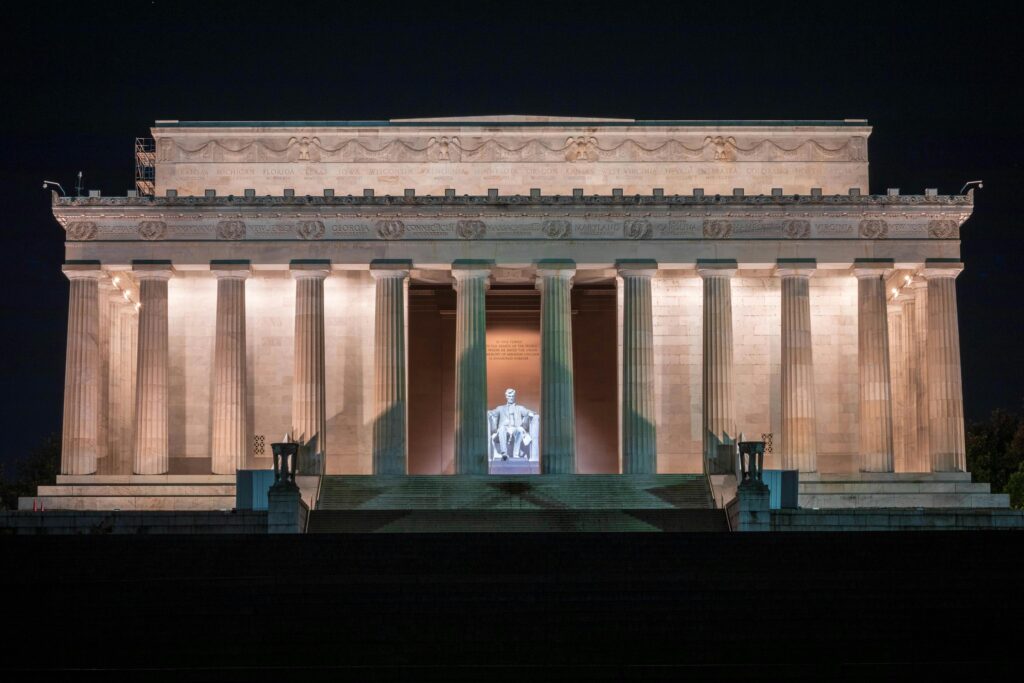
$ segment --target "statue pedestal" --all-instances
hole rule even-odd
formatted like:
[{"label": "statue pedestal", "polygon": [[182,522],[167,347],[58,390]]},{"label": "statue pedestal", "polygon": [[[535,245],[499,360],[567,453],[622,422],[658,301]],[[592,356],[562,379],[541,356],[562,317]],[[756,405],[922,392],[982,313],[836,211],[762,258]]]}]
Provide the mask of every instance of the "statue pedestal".
[{"label": "statue pedestal", "polygon": [[268,533],[304,533],[308,507],[302,499],[300,489],[293,484],[278,484],[271,487],[268,493],[268,504],[267,529]]},{"label": "statue pedestal", "polygon": [[521,459],[512,459],[508,460],[491,460],[489,463],[489,474],[514,475],[529,475],[540,474],[540,465],[539,461],[532,461]]},{"label": "statue pedestal", "polygon": [[756,480],[748,480],[738,485],[737,496],[739,500],[739,526],[738,531],[770,531],[770,502],[769,498],[770,492],[768,486]]}]

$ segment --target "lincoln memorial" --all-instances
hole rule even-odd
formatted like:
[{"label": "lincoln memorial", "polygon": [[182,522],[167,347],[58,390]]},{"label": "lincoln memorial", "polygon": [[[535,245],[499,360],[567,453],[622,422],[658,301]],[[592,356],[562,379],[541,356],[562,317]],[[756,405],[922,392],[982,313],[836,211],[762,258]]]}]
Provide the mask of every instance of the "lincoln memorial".
[{"label": "lincoln memorial", "polygon": [[239,122],[157,121],[152,128],[151,181],[124,196],[53,197],[52,213],[66,232],[65,274],[70,281],[61,480],[78,484],[147,482],[230,481],[238,469],[270,469],[272,443],[287,437],[300,444],[299,475],[450,475],[504,472],[625,475],[730,473],[737,440],[764,441],[766,469],[799,470],[802,482],[912,473],[967,483],[957,296],[961,228],[973,211],[973,195],[941,195],[935,189],[870,194],[867,121],[665,121],[527,116],[494,116],[380,121]]}]

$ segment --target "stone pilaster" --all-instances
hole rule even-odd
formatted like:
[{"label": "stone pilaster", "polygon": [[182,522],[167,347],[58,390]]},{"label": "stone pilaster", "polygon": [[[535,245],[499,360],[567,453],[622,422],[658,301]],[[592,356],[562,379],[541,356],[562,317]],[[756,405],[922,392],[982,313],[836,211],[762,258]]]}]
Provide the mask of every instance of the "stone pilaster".
[{"label": "stone pilaster", "polygon": [[377,474],[406,474],[408,461],[407,418],[406,287],[411,266],[411,261],[372,261],[370,271],[376,282],[375,335],[375,415],[372,452],[373,472]]},{"label": "stone pilaster", "polygon": [[622,472],[626,474],[652,474],[657,472],[657,460],[654,391],[653,327],[651,280],[658,268],[656,261],[619,261],[617,265],[623,294],[622,349],[622,403],[621,407],[622,451]]},{"label": "stone pilaster", "polygon": [[728,462],[719,462],[719,446],[736,443],[737,434],[733,388],[734,360],[732,308],[731,303],[731,282],[736,270],[736,261],[715,262],[698,262],[697,272],[703,281],[703,324],[702,328],[703,348],[702,373],[703,437],[704,466],[712,472],[733,472],[735,465],[731,458]]},{"label": "stone pilaster", "polygon": [[214,347],[211,440],[211,469],[214,474],[233,474],[246,465],[250,435],[247,414],[246,280],[251,272],[248,263],[224,263],[212,262],[211,269],[217,281],[216,326]]},{"label": "stone pilaster", "polygon": [[291,272],[296,282],[292,416],[293,430],[292,437],[305,445],[300,450],[298,474],[318,474],[326,464],[326,412],[324,322],[324,281],[331,271],[328,261],[292,261]]},{"label": "stone pilaster", "polygon": [[86,264],[65,264],[63,270],[70,281],[69,307],[65,374],[61,474],[94,474],[97,468],[100,365],[98,336],[99,316],[99,281],[102,276],[98,262]]},{"label": "stone pilaster", "polygon": [[168,419],[169,415],[168,392],[168,282],[173,273],[169,262],[134,265],[133,272],[139,284],[139,326],[137,347],[137,376],[133,472],[137,474],[166,474],[169,469]]},{"label": "stone pilaster", "polygon": [[892,396],[890,374],[886,291],[884,277],[892,262],[869,262],[854,268],[854,274],[858,280],[858,357],[860,392],[859,411],[859,440],[860,470],[868,472],[893,472]]},{"label": "stone pilaster", "polygon": [[810,310],[809,281],[816,267],[815,261],[781,261],[775,275],[781,279],[781,409],[782,413],[781,458],[783,469],[796,469],[802,472],[813,472],[817,471],[814,372]]},{"label": "stone pilaster", "polygon": [[488,455],[486,337],[486,293],[491,272],[489,262],[456,261],[451,269],[457,291],[455,358],[456,387],[455,392],[455,474],[488,474]]},{"label": "stone pilaster", "polygon": [[576,473],[574,388],[573,369],[571,290],[576,264],[571,261],[538,261],[536,286],[541,292],[541,383],[542,387],[540,427],[541,435],[541,471],[545,474],[569,474]]},{"label": "stone pilaster", "polygon": [[890,359],[890,378],[892,398],[893,450],[894,472],[908,472],[906,444],[907,412],[906,393],[906,376],[905,321],[901,304],[898,300],[889,303],[887,309],[887,317]]},{"label": "stone pilaster", "polygon": [[961,263],[928,260],[923,274],[927,281],[928,301],[927,319],[928,323],[927,351],[928,383],[929,439],[932,470],[937,472],[966,471],[962,381],[955,280],[963,268]]},{"label": "stone pilaster", "polygon": [[925,279],[917,278],[905,289],[914,295],[914,315],[912,323],[908,320],[908,327],[912,328],[914,337],[913,346],[907,350],[915,357],[915,369],[912,386],[907,390],[915,395],[916,411],[916,435],[913,439],[915,445],[913,453],[914,471],[921,472],[930,472],[932,467],[930,440],[928,397],[928,364],[927,360],[928,316],[928,285]]}]

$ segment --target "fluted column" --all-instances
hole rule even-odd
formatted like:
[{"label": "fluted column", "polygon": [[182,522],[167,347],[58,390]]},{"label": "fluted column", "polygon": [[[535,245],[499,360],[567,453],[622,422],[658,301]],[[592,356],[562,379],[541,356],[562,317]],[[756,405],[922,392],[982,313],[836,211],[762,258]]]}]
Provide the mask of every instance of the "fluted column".
[{"label": "fluted column", "polygon": [[618,261],[618,273],[621,279],[623,295],[622,364],[622,472],[628,474],[652,474],[657,472],[656,430],[655,423],[654,390],[653,329],[651,281],[657,270],[657,261]]},{"label": "fluted column", "polygon": [[130,474],[133,470],[137,371],[137,362],[138,314],[137,305],[123,300],[117,308],[119,348],[116,364],[118,398],[116,403],[118,407],[116,419],[112,419],[111,426],[117,433],[116,449],[113,454],[113,459],[109,464],[111,474]]},{"label": "fluted column", "polygon": [[576,472],[574,391],[573,373],[571,292],[572,280],[575,274],[575,262],[555,260],[538,262],[536,287],[541,291],[541,413],[540,421],[541,441],[541,471],[545,474],[570,474]]},{"label": "fluted column", "polygon": [[126,380],[121,373],[122,356],[125,352],[122,337],[122,329],[127,323],[121,314],[121,310],[130,306],[120,291],[111,285],[104,289],[101,283],[101,292],[100,307],[106,310],[106,322],[101,321],[101,325],[107,327],[106,379],[105,386],[106,400],[100,400],[106,407],[105,425],[101,421],[100,432],[105,431],[105,450],[98,463],[97,472],[105,474],[118,474],[121,454],[125,447],[122,441],[123,432],[122,423],[126,411],[123,402],[123,393],[122,386]]},{"label": "fluted column", "polygon": [[894,472],[909,472],[907,460],[906,441],[907,418],[906,387],[906,374],[905,323],[902,304],[897,300],[890,303],[887,308],[887,316],[890,359],[890,377],[892,400],[893,438],[893,452]]},{"label": "fluted column", "polygon": [[118,292],[108,277],[103,277],[98,284],[98,356],[99,362],[97,428],[97,472],[105,472],[108,468],[107,458],[109,451],[110,363],[112,350],[110,296]]},{"label": "fluted column", "polygon": [[703,335],[702,388],[704,464],[712,472],[720,471],[731,472],[735,469],[735,462],[719,462],[718,446],[735,443],[737,436],[733,389],[734,358],[731,295],[731,280],[736,271],[735,261],[709,264],[698,263],[697,271],[703,282]]},{"label": "fluted column", "polygon": [[928,472],[931,468],[927,452],[919,447],[919,428],[923,406],[918,397],[918,387],[921,383],[921,374],[926,354],[920,351],[921,347],[918,331],[917,312],[921,291],[912,282],[899,293],[903,312],[905,383],[903,393],[905,408],[903,415],[904,423],[904,472]]},{"label": "fluted column", "polygon": [[776,273],[781,280],[781,404],[782,419],[781,452],[782,468],[810,472],[816,472],[816,435],[814,373],[810,308],[809,281],[816,264],[812,261],[780,263]]},{"label": "fluted column", "polygon": [[927,281],[928,301],[928,333],[927,342],[929,437],[932,470],[937,472],[966,471],[962,380],[955,280],[963,267],[961,263],[935,262],[929,261],[923,273]]},{"label": "fluted column", "polygon": [[916,399],[916,435],[914,439],[914,472],[930,472],[932,468],[930,441],[928,385],[928,353],[927,349],[928,329],[928,285],[925,279],[919,278],[912,281],[906,289],[914,295],[914,314],[912,322],[908,322],[908,326],[913,328],[914,344],[913,349],[908,349],[915,359],[914,385],[908,388],[908,392],[913,392]]},{"label": "fluted column", "polygon": [[488,474],[487,379],[486,354],[486,291],[489,285],[490,263],[456,261],[451,268],[457,294],[456,320],[455,359],[456,386],[455,391],[455,474]]},{"label": "fluted column", "polygon": [[211,469],[214,474],[232,474],[245,467],[249,440],[247,413],[246,307],[245,302],[246,280],[251,272],[248,263],[214,263],[210,267],[217,281],[216,323],[213,370],[211,449]]},{"label": "fluted column", "polygon": [[98,334],[99,315],[98,284],[102,275],[98,264],[65,264],[63,270],[70,281],[69,307],[65,374],[61,469],[62,474],[92,474],[96,472],[98,447],[99,374],[100,370]]},{"label": "fluted column", "polygon": [[134,275],[139,284],[140,311],[137,350],[137,377],[133,471],[137,474],[166,474],[169,468],[168,420],[169,416],[168,393],[168,282],[172,275],[170,263],[134,267]]},{"label": "fluted column", "polygon": [[293,391],[292,409],[293,437],[305,445],[300,451],[298,470],[300,474],[317,474],[326,463],[326,412],[324,322],[324,280],[329,273],[329,262],[292,262],[291,271],[296,283]]},{"label": "fluted column", "polygon": [[868,472],[893,472],[893,460],[892,400],[887,319],[887,305],[884,275],[888,266],[873,265],[854,268],[854,274],[858,280],[858,357],[860,390],[859,413],[859,440],[860,470]]},{"label": "fluted column", "polygon": [[375,414],[372,458],[374,474],[407,474],[407,418],[406,287],[411,261],[372,261],[370,271],[376,282],[375,335]]}]

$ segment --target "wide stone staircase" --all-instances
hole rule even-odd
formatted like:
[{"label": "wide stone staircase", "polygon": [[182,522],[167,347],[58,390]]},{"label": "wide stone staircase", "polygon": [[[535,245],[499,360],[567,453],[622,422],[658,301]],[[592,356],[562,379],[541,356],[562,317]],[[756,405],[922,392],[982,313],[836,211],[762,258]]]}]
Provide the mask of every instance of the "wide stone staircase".
[{"label": "wide stone staircase", "polygon": [[799,483],[799,507],[804,508],[831,509],[870,508],[1009,508],[1009,495],[991,493],[989,483],[973,483],[969,472],[906,473],[877,473],[857,472],[840,474],[801,473]]},{"label": "wide stone staircase", "polygon": [[338,475],[324,477],[318,503],[310,515],[308,533],[411,532],[728,531],[728,524],[723,511],[715,508],[705,476],[685,475],[555,475],[533,476],[470,475],[458,476],[384,476]]},{"label": "wide stone staircase", "polygon": [[18,510],[131,510],[135,511],[156,510],[190,511],[195,510],[229,510],[235,507],[236,479],[234,475],[180,475],[58,475],[55,485],[39,486],[35,496],[19,498]]}]

